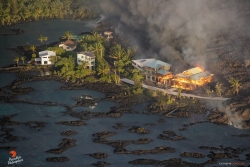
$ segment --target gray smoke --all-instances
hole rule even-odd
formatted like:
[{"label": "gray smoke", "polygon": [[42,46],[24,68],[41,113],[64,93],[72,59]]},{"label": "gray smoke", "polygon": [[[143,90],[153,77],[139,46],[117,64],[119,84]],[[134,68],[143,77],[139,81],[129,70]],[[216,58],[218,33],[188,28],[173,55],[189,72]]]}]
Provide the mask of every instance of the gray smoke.
[{"label": "gray smoke", "polygon": [[[219,111],[225,113],[225,114],[228,119],[228,120],[227,124],[234,126],[236,128],[242,129],[242,128],[245,124],[239,116],[238,113],[237,113],[235,108],[230,107],[230,105],[226,105],[228,104],[221,102],[223,101],[207,101],[206,106],[209,109],[213,109],[217,108],[218,110]],[[209,112],[208,114],[210,114]]]},{"label": "gray smoke", "polygon": [[102,10],[106,15],[118,17],[120,21],[124,23],[128,26],[138,30],[146,31],[150,41],[152,54],[155,54],[166,59],[173,64],[185,65],[186,63],[189,65],[200,65],[206,68],[206,48],[212,36],[223,33],[233,33],[233,27],[239,20],[237,14],[236,8],[231,8],[230,5],[227,5],[227,1],[201,0],[101,0],[103,1],[98,1]]}]

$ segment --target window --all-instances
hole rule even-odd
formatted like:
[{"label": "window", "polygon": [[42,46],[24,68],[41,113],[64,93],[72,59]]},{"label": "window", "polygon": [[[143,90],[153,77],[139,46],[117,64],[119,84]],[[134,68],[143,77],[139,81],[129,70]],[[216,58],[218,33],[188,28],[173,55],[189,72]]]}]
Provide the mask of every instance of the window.
[{"label": "window", "polygon": [[85,56],[81,56],[82,60],[84,57]]},{"label": "window", "polygon": [[48,64],[48,62],[46,61],[44,61],[44,64]]}]

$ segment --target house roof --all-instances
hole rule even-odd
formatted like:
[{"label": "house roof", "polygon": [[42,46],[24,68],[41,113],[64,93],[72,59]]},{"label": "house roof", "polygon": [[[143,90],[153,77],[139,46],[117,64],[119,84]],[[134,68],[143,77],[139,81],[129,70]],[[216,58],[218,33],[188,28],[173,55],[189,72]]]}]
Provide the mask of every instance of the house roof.
[{"label": "house roof", "polygon": [[133,60],[131,61],[137,64],[142,67],[147,63],[157,60],[153,58],[149,59],[141,59]]},{"label": "house roof", "polygon": [[193,80],[200,80],[201,77],[205,77],[203,78],[210,76],[211,74],[207,71],[203,72],[190,76],[192,77],[189,77]]},{"label": "house roof", "polygon": [[190,78],[193,80],[198,80],[202,77],[206,77],[211,75],[213,74],[211,74],[207,71],[203,72],[203,70],[199,67],[194,67],[196,68],[192,68],[188,70],[184,71],[183,72],[176,75],[177,77]]},{"label": "house roof", "polygon": [[196,68],[192,68],[188,70],[184,71],[183,72],[184,75],[190,75],[188,76],[194,75],[200,73],[204,72],[203,71],[200,67],[194,67]]},{"label": "house roof", "polygon": [[56,53],[52,51],[46,50],[44,51],[39,52],[39,57],[48,56],[56,56]]},{"label": "house roof", "polygon": [[84,52],[79,52],[76,54],[81,54],[85,55],[89,57],[95,58],[95,54],[92,52],[82,51]]},{"label": "house roof", "polygon": [[70,40],[65,40],[67,41],[60,43],[63,44],[72,48],[76,46],[76,43],[74,41]]},{"label": "house roof", "polygon": [[160,68],[162,66],[171,66],[171,65],[160,60],[153,60],[155,61],[148,62],[145,64],[143,65],[149,67],[156,69]]}]

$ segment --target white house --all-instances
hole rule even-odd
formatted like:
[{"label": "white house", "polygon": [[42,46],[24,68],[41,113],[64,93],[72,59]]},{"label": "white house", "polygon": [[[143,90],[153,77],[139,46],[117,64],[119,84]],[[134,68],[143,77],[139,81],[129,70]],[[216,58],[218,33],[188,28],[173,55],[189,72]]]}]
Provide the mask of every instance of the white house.
[{"label": "white house", "polygon": [[59,47],[60,47],[66,50],[67,51],[74,51],[72,50],[76,49],[77,44],[75,44],[77,43],[71,40],[66,40],[66,41],[61,43],[60,45],[59,43]]},{"label": "white house", "polygon": [[39,58],[36,58],[35,61],[37,64],[46,65],[52,64],[51,60],[50,62],[50,57],[52,56],[56,56],[56,53],[52,51],[46,50],[44,51],[39,52]]},{"label": "white house", "polygon": [[170,72],[170,69],[171,65],[160,60],[156,60],[155,58],[151,58],[149,59],[142,59],[132,60],[132,65],[136,68],[140,70],[145,75],[145,79],[148,79],[152,81],[156,81],[164,83],[164,84],[173,77],[172,72]]},{"label": "white house", "polygon": [[88,63],[88,64],[87,66],[91,69],[95,69],[95,55],[91,52],[78,52],[77,55],[77,63],[78,65],[82,63],[82,61],[84,61]]}]

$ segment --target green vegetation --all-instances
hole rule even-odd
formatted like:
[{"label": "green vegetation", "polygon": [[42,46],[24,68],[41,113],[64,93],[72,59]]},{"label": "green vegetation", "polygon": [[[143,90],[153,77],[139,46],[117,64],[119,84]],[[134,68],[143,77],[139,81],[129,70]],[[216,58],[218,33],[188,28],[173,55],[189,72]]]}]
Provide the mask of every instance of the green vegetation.
[{"label": "green vegetation", "polygon": [[14,23],[30,21],[34,21],[42,19],[55,19],[53,18],[66,19],[68,18],[73,19],[88,19],[96,17],[95,10],[91,4],[94,1],[88,0],[34,0],[0,0],[0,25],[10,25]]},{"label": "green vegetation", "polygon": [[36,51],[36,47],[32,45],[33,46],[31,46],[28,48],[32,51],[33,55]]},{"label": "green vegetation", "polygon": [[15,57],[13,60],[18,64],[19,60],[19,57]]},{"label": "green vegetation", "polygon": [[20,59],[21,61],[22,59],[23,63],[24,65],[24,60],[27,58],[25,56],[21,56]]},{"label": "green vegetation", "polygon": [[239,81],[239,80],[236,79],[232,77],[229,79],[229,82],[231,85],[233,93],[239,94],[238,93],[240,88],[242,87]]},{"label": "green vegetation", "polygon": [[224,92],[222,88],[223,85],[222,84],[218,82],[215,87],[215,90],[218,96],[222,97],[222,93]]},{"label": "green vegetation", "polygon": [[65,39],[70,40],[72,38],[73,34],[72,32],[68,31],[66,31],[64,35],[63,37],[62,35],[62,39]]},{"label": "green vegetation", "polygon": [[43,41],[47,41],[48,39],[48,37],[40,35],[38,39],[42,44]]}]

